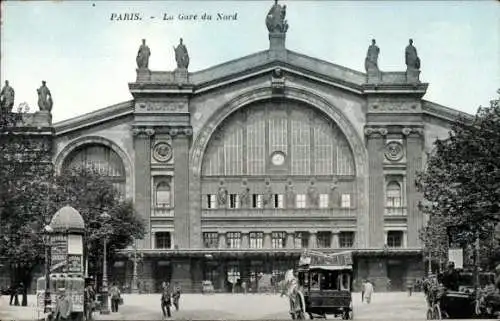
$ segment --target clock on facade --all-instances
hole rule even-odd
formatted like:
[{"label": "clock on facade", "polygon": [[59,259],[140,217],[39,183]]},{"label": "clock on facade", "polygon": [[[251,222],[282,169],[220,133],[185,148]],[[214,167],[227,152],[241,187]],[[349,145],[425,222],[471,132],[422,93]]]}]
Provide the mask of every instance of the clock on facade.
[{"label": "clock on facade", "polygon": [[279,166],[283,165],[285,161],[285,157],[284,153],[280,152],[274,152],[271,157],[271,161],[273,165],[278,166]]}]

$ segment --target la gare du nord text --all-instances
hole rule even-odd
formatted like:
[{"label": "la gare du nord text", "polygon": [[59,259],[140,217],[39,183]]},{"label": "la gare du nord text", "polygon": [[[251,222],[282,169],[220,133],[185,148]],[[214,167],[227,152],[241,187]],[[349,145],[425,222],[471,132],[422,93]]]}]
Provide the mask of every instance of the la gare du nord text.
[{"label": "la gare du nord text", "polygon": [[[165,13],[164,12],[161,18],[168,21],[177,19],[183,21],[208,21],[213,20],[217,21],[224,20],[237,20],[237,13],[229,14],[222,13],[212,14],[205,13],[201,14],[185,14],[181,13],[177,15]],[[138,21],[143,20],[143,15],[139,13],[112,13],[110,19],[112,21]],[[150,16],[151,19],[155,19],[155,16]]]}]

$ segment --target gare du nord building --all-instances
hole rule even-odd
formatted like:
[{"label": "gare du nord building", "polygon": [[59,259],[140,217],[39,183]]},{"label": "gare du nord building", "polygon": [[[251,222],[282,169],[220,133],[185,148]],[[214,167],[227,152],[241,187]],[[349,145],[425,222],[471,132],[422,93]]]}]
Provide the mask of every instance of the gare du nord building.
[{"label": "gare du nord building", "polygon": [[255,289],[259,273],[275,275],[278,279],[286,270],[295,267],[304,248],[328,252],[352,250],[354,254],[354,276],[357,286],[363,278],[369,278],[378,290],[403,290],[407,281],[423,276],[425,265],[418,230],[426,223],[417,205],[421,197],[414,185],[416,174],[421,169],[436,137],[444,138],[458,112],[423,99],[429,84],[419,81],[419,68],[402,68],[402,72],[384,72],[368,63],[366,74],[286,49],[286,20],[273,25],[268,20],[270,49],[192,73],[180,59],[175,71],[153,71],[144,67],[137,69],[137,80],[128,86],[133,99],[55,124],[53,160],[57,170],[77,165],[91,164],[98,167],[127,198],[133,199],[138,215],[144,219],[147,231],[145,238],[137,241],[136,251],[127,248],[113,266],[110,278],[128,286],[132,279],[131,252],[142,258],[138,265],[140,290],[155,292],[163,281],[178,282],[185,291],[200,291],[202,280],[211,280],[216,290],[225,291],[230,289],[228,282],[239,279]]}]

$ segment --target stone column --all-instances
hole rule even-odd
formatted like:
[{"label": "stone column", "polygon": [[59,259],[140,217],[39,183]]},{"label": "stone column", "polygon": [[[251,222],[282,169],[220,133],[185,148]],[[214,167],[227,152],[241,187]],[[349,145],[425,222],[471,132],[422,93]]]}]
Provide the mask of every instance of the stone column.
[{"label": "stone column", "polygon": [[265,249],[269,249],[272,248],[271,233],[272,232],[264,232],[263,248]]},{"label": "stone column", "polygon": [[134,136],[135,165],[135,198],[134,202],[137,213],[142,218],[145,223],[146,234],[142,240],[138,240],[137,244],[139,248],[151,248],[151,227],[150,223],[151,207],[151,137],[155,133],[154,129],[142,127],[135,127],[131,130]]},{"label": "stone column", "polygon": [[317,248],[317,231],[310,231],[309,234],[309,248],[313,249]]},{"label": "stone column", "polygon": [[242,232],[241,248],[246,249],[248,249],[250,246],[249,237],[249,233],[247,232]]},{"label": "stone column", "polygon": [[293,249],[295,247],[294,240],[294,232],[292,231],[288,231],[287,234],[286,244],[286,248],[291,249]]},{"label": "stone column", "polygon": [[331,236],[331,248],[336,249],[340,248],[339,239],[339,232],[337,231],[332,231]]},{"label": "stone column", "polygon": [[219,248],[223,249],[227,247],[226,240],[226,233],[224,232],[220,233],[219,234]]},{"label": "stone column", "polygon": [[415,247],[420,245],[419,230],[423,225],[423,216],[418,207],[418,203],[422,198],[421,194],[417,190],[415,184],[416,173],[422,169],[423,143],[423,132],[422,128],[404,128],[402,133],[406,135],[407,147],[407,200],[408,246]]},{"label": "stone column", "polygon": [[367,137],[367,144],[369,159],[369,237],[368,247],[382,247],[384,243],[383,239],[384,217],[384,201],[385,197],[384,192],[384,179],[383,166],[384,144],[384,137],[387,133],[387,129],[383,128],[372,128],[368,127],[364,129]]},{"label": "stone column", "polygon": [[174,202],[175,206],[174,227],[174,244],[178,245],[179,248],[190,248],[190,224],[189,201],[189,186],[188,182],[189,170],[188,166],[189,162],[189,132],[177,129],[171,129],[169,133],[173,138],[172,141],[174,157]]}]

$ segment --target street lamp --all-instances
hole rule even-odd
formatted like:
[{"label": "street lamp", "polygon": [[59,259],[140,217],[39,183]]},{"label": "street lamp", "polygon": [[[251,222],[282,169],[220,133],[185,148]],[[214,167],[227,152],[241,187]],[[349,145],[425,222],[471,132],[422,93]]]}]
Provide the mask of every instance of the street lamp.
[{"label": "street lamp", "polygon": [[103,257],[103,267],[102,290],[102,304],[100,314],[110,314],[108,300],[108,291],[107,268],[107,235],[109,231],[107,228],[107,222],[110,218],[110,216],[106,211],[100,215],[100,217],[104,222],[103,226],[104,228],[104,237],[103,241],[104,245],[103,252],[104,252]]},{"label": "street lamp", "polygon": [[50,281],[50,259],[51,253],[50,234],[54,231],[50,225],[46,225],[44,228],[44,234],[45,256],[45,288],[44,309],[44,313],[50,313],[51,308],[51,304]]},{"label": "street lamp", "polygon": [[137,247],[137,240],[134,240],[134,244],[133,246],[134,250],[133,255],[132,255],[128,257],[132,259],[133,265],[133,272],[132,277],[131,292],[133,293],[137,293],[139,292],[138,285],[138,275],[137,270],[138,266],[138,262],[142,260],[143,256],[142,253],[136,253],[138,252]]}]

